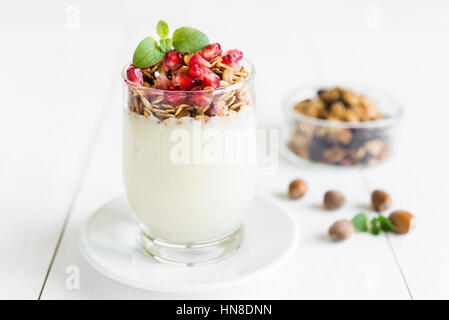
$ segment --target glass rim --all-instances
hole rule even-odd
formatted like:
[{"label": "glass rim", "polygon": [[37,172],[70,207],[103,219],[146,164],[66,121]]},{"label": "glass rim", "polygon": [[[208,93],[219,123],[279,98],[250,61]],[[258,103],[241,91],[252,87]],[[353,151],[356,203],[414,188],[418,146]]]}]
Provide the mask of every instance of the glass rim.
[{"label": "glass rim", "polygon": [[[374,128],[383,127],[396,124],[402,117],[403,111],[403,106],[394,96],[375,87],[362,85],[364,86],[343,83],[339,84],[331,83],[323,83],[325,84],[311,85],[305,85],[290,91],[283,100],[283,105],[284,113],[287,117],[287,121],[293,119],[309,123],[313,125],[317,125],[325,127],[350,128]],[[329,120],[312,117],[293,110],[294,105],[301,101],[294,101],[296,102],[291,101],[294,96],[300,92],[307,92],[313,90],[316,94],[317,89],[327,88],[331,88],[333,87],[348,88],[357,92],[357,90],[374,91],[372,96],[367,94],[371,99],[376,100],[374,96],[381,94],[394,104],[394,111],[390,114],[387,117],[375,120],[351,122],[347,121]]]},{"label": "glass rim", "polygon": [[244,58],[240,60],[250,67],[249,76],[243,80],[231,85],[225,87],[214,89],[182,91],[183,90],[165,90],[153,88],[146,87],[132,82],[127,79],[126,72],[132,62],[128,62],[122,69],[121,74],[123,82],[129,87],[131,87],[136,90],[141,90],[145,92],[151,92],[162,95],[164,94],[177,95],[188,95],[192,94],[199,95],[208,93],[217,94],[238,89],[253,80],[256,72],[255,68],[251,61]]}]

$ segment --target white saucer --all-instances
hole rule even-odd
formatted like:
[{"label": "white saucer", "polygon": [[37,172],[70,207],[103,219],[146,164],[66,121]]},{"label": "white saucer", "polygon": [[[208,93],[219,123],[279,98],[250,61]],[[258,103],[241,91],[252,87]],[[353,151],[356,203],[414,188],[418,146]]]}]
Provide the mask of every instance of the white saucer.
[{"label": "white saucer", "polygon": [[139,229],[138,225],[124,196],[119,197],[106,204],[92,215],[82,230],[80,237],[80,248],[83,255],[92,266],[105,275],[117,281],[134,287],[161,292],[197,292],[220,289],[240,284],[268,272],[287,260],[294,251],[298,241],[298,233],[295,223],[290,214],[275,200],[268,196],[258,195],[252,203],[247,219],[244,224],[245,234],[242,245],[235,254],[219,262],[201,266],[188,267],[167,264],[156,261],[144,252],[141,248],[136,239]]}]

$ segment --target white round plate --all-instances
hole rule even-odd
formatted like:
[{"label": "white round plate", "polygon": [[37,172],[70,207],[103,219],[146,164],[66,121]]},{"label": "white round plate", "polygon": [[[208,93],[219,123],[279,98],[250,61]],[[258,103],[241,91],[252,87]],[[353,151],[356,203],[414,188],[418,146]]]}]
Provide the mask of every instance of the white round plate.
[{"label": "white round plate", "polygon": [[268,196],[257,195],[252,204],[248,216],[244,224],[245,233],[242,245],[235,254],[219,262],[201,266],[187,267],[162,263],[155,260],[143,251],[137,241],[138,225],[124,196],[119,197],[111,201],[95,212],[87,222],[80,235],[80,248],[83,255],[92,266],[105,275],[117,281],[134,287],[161,292],[178,292],[187,293],[216,290],[240,284],[268,272],[287,260],[294,251],[298,241],[298,234],[295,222],[287,211],[275,200]]}]

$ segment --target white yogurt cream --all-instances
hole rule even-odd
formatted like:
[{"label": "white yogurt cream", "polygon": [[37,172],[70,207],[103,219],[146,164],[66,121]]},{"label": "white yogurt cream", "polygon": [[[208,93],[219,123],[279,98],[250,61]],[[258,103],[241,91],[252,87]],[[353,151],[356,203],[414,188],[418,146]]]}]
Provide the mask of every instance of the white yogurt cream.
[{"label": "white yogurt cream", "polygon": [[[150,236],[174,243],[182,243],[212,240],[233,232],[241,226],[245,214],[254,195],[257,166],[255,159],[255,145],[256,123],[254,107],[248,106],[226,117],[213,117],[208,120],[195,120],[189,117],[179,119],[173,118],[161,122],[153,117],[147,118],[125,110],[123,121],[123,174],[128,200],[135,214],[144,225]],[[237,137],[239,143],[235,143],[230,137]]]}]

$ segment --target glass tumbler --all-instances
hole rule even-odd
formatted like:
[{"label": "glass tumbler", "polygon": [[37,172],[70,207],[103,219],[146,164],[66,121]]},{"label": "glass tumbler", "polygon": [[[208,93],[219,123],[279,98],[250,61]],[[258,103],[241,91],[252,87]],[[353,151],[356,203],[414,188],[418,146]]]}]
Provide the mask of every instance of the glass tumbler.
[{"label": "glass tumbler", "polygon": [[185,265],[204,264],[222,259],[239,248],[243,238],[243,221],[254,195],[257,166],[256,159],[256,127],[254,85],[254,68],[250,62],[243,60],[243,66],[251,73],[249,77],[237,83],[216,89],[191,91],[167,91],[140,86],[127,80],[125,67],[122,72],[124,87],[123,130],[122,148],[124,185],[129,203],[140,224],[138,240],[145,251],[158,260]]}]

